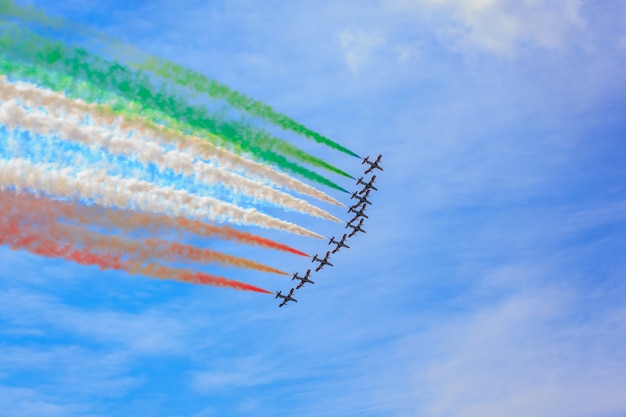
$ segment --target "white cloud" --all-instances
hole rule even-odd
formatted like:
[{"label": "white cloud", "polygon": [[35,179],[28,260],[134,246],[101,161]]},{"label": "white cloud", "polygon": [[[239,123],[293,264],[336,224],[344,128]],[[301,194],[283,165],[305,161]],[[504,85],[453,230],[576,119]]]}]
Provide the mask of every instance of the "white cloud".
[{"label": "white cloud", "polygon": [[581,11],[581,0],[539,1],[535,0],[390,0],[385,3],[393,8],[404,12],[409,11],[419,14],[433,17],[439,22],[446,22],[438,29],[445,38],[450,39],[458,46],[466,50],[477,48],[481,50],[507,56],[514,56],[519,49],[529,46],[536,46],[549,49],[557,49],[564,46],[573,39],[572,35],[586,26]]},{"label": "white cloud", "polygon": [[339,36],[339,40],[346,64],[353,73],[357,73],[360,69],[368,63],[374,50],[385,44],[385,38],[375,34],[367,33],[361,30],[352,29],[348,28],[343,30]]},{"label": "white cloud", "polygon": [[430,371],[416,376],[417,386],[421,390],[428,386],[429,400],[424,406],[430,416],[492,417],[501,416],[521,417],[530,415],[538,417],[617,415],[626,412],[626,358],[621,347],[626,339],[626,334],[620,324],[626,317],[624,308],[609,308],[592,313],[584,306],[589,300],[582,296],[565,295],[561,289],[534,291],[515,295],[501,302],[488,306],[436,331],[433,339],[439,346],[439,352],[429,366]]}]

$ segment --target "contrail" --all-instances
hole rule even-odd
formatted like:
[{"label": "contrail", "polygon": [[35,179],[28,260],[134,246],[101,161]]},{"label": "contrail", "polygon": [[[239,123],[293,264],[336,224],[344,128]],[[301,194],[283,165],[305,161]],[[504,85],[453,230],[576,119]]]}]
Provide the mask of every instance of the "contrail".
[{"label": "contrail", "polygon": [[161,279],[170,279],[197,284],[204,284],[270,294],[271,292],[255,286],[226,278],[184,269],[171,268],[152,263],[146,266],[136,261],[122,261],[120,257],[97,254],[85,249],[78,249],[70,245],[65,245],[41,235],[38,230],[30,226],[25,222],[21,222],[19,218],[7,218],[0,215],[0,245],[7,245],[14,250],[25,250],[31,253],[52,258],[58,258],[75,262],[84,265],[95,265],[102,269],[124,270],[132,274],[138,274]]},{"label": "contrail", "polygon": [[46,136],[57,132],[63,139],[77,142],[87,145],[96,145],[113,153],[135,158],[140,162],[146,165],[153,163],[162,169],[169,169],[176,173],[195,177],[208,185],[214,185],[221,184],[240,193],[248,195],[258,200],[267,201],[281,207],[293,209],[307,214],[333,221],[340,222],[337,218],[305,201],[266,186],[262,184],[235,174],[214,167],[203,162],[194,162],[192,157],[185,153],[174,151],[167,152],[159,145],[119,135],[111,136],[100,129],[89,126],[83,126],[39,112],[27,111],[12,100],[0,103],[0,123],[12,129],[20,128]]},{"label": "contrail", "polygon": [[178,150],[200,158],[204,160],[216,160],[223,169],[232,170],[251,177],[257,181],[266,181],[271,185],[290,189],[302,194],[310,196],[337,206],[343,206],[343,204],[315,188],[262,164],[244,158],[238,155],[217,147],[211,143],[193,136],[184,135],[177,131],[154,123],[148,120],[114,113],[110,107],[69,98],[63,94],[50,90],[40,88],[32,84],[19,82],[15,83],[8,82],[5,75],[0,75],[0,96],[18,100],[29,107],[44,107],[49,112],[57,117],[70,115],[81,120],[87,118],[95,125],[111,128],[116,127],[125,135],[129,135],[133,132],[137,132],[153,141],[165,146],[174,145]]},{"label": "contrail", "polygon": [[136,209],[156,213],[190,217],[195,219],[251,225],[275,229],[311,237],[323,238],[322,236],[297,225],[265,215],[252,208],[243,209],[208,197],[195,196],[184,190],[177,190],[167,187],[158,187],[146,181],[109,176],[99,171],[78,171],[73,176],[70,168],[59,168],[53,165],[36,165],[19,158],[8,160],[0,160],[0,188],[13,187],[18,190],[26,189],[38,195],[43,193],[61,198],[67,198],[77,201],[90,201],[101,206]]},{"label": "contrail", "polygon": [[359,157],[358,155],[321,134],[303,125],[289,117],[276,111],[266,104],[246,96],[215,80],[208,79],[205,75],[183,67],[173,62],[146,54],[132,46],[124,44],[100,31],[94,30],[75,23],[63,18],[55,18],[47,16],[44,12],[31,7],[15,5],[11,0],[1,0],[2,13],[8,15],[50,26],[55,28],[62,27],[67,27],[84,36],[96,37],[111,45],[116,51],[124,51],[133,57],[144,56],[146,58],[130,64],[137,68],[149,70],[165,78],[207,94],[214,98],[222,99],[236,108],[275,124],[286,130],[292,131],[296,133],[352,156]]},{"label": "contrail", "polygon": [[83,225],[90,225],[102,228],[108,232],[117,232],[136,233],[141,230],[150,235],[166,234],[170,231],[176,231],[180,237],[190,233],[203,238],[217,238],[286,252],[306,257],[310,255],[291,247],[250,233],[239,231],[229,226],[221,225],[213,225],[182,217],[173,217],[165,215],[104,207],[92,205],[85,205],[43,198],[30,194],[0,189],[0,213],[8,213],[10,209],[23,213],[38,213],[39,217],[29,216],[29,222],[34,223],[56,221],[60,219],[66,222],[76,222]]},{"label": "contrail", "polygon": [[[118,94],[137,104],[141,110],[149,112],[155,110],[176,120],[187,128],[205,130],[218,135],[233,143],[244,151],[252,153],[274,163],[281,161],[275,151],[280,151],[303,162],[316,163],[318,167],[327,168],[329,165],[281,139],[271,136],[269,133],[246,124],[224,119],[215,114],[211,115],[205,107],[194,106],[181,97],[174,95],[162,85],[158,91],[151,83],[148,74],[135,71],[118,63],[112,63],[100,57],[90,54],[84,49],[69,47],[59,42],[53,42],[34,34],[26,29],[13,27],[7,27],[0,39],[0,48],[16,57],[29,60],[31,64],[41,65],[50,69],[60,68],[74,79],[87,80],[97,88]],[[349,174],[335,168],[336,173],[352,178]]]}]

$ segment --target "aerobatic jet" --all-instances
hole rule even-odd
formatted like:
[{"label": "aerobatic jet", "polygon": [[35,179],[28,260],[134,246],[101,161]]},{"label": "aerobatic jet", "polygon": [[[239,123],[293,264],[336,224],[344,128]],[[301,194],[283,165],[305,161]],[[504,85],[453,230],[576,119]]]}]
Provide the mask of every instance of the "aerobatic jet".
[{"label": "aerobatic jet", "polygon": [[351,212],[356,214],[356,216],[364,217],[365,218],[369,218],[364,212],[364,211],[366,207],[365,203],[362,203],[362,206],[360,210],[357,210],[357,209],[361,204],[356,205],[351,207],[348,209],[348,213],[350,213]]},{"label": "aerobatic jet", "polygon": [[369,156],[363,159],[362,164],[368,163],[371,166],[363,173],[367,174],[373,171],[375,168],[380,170],[383,171],[383,169],[379,164],[381,161],[382,155],[379,155],[376,160],[376,161],[373,162],[369,160]]},{"label": "aerobatic jet", "polygon": [[352,194],[351,199],[355,199],[359,200],[355,205],[355,207],[359,205],[364,203],[367,204],[373,204],[366,198],[369,196],[370,190],[367,190],[365,194],[362,196],[358,196],[356,191]]},{"label": "aerobatic jet", "polygon": [[328,261],[328,259],[330,255],[330,251],[327,251],[327,252],[324,258],[318,258],[316,254],[312,260],[312,262],[316,261],[320,262],[320,264],[316,269],[315,271],[317,272],[322,269],[324,265],[334,266],[333,264]]},{"label": "aerobatic jet", "polygon": [[292,281],[296,279],[300,280],[301,282],[297,285],[296,289],[300,289],[304,284],[308,282],[309,283],[314,284],[314,281],[310,280],[309,277],[311,272],[310,268],[306,273],[304,277],[299,277],[297,273],[293,274]]},{"label": "aerobatic jet", "polygon": [[335,253],[342,247],[350,248],[349,246],[345,244],[346,236],[346,234],[343,234],[343,236],[341,240],[340,241],[336,241],[334,240],[334,236],[330,238],[329,244],[335,244],[337,245],[335,249],[332,250],[333,255]]},{"label": "aerobatic jet", "polygon": [[299,302],[294,298],[292,297],[294,292],[294,288],[291,288],[289,294],[285,295],[281,294],[281,290],[277,292],[275,298],[279,298],[279,297],[284,299],[279,306],[279,307],[283,307],[289,301]]},{"label": "aerobatic jet", "polygon": [[346,226],[344,227],[348,228],[349,227],[354,229],[348,236],[348,237],[352,237],[353,236],[359,231],[365,233],[367,232],[365,230],[361,228],[364,219],[361,219],[358,225],[353,225],[350,223],[346,224]]},{"label": "aerobatic jet", "polygon": [[358,194],[362,194],[371,189],[378,191],[378,189],[377,188],[373,186],[374,181],[375,183],[376,175],[374,175],[369,182],[364,182],[362,177],[359,178],[356,183],[358,185],[364,185],[364,188]]},{"label": "aerobatic jet", "polygon": [[358,218],[361,218],[357,213],[352,219],[347,222],[348,225],[350,225],[354,222],[358,220],[360,219]]}]

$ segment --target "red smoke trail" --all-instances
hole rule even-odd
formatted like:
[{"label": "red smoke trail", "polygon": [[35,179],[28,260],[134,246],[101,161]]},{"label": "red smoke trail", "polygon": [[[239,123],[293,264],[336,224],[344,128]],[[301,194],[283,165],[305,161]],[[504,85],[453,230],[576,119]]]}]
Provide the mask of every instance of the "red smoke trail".
[{"label": "red smoke trail", "polygon": [[240,231],[228,226],[217,226],[181,217],[174,217],[165,215],[128,210],[108,208],[97,206],[87,206],[70,202],[65,202],[37,197],[27,193],[18,193],[6,190],[0,190],[0,212],[6,212],[10,210],[26,215],[31,212],[31,221],[38,221],[38,216],[47,222],[51,219],[61,217],[84,224],[92,224],[104,227],[108,230],[120,229],[126,232],[143,229],[153,234],[160,232],[166,229],[173,229],[180,233],[192,233],[201,237],[215,237],[227,240],[283,251],[302,256],[309,257],[307,254],[291,247],[256,235]]},{"label": "red smoke trail", "polygon": [[28,215],[24,217],[17,215],[8,216],[0,215],[0,245],[8,245],[14,250],[22,249],[41,256],[70,260],[83,265],[96,265],[101,269],[124,270],[132,274],[139,274],[161,279],[172,279],[190,283],[211,285],[271,294],[271,292],[251,285],[221,277],[184,269],[171,268],[154,264],[144,266],[136,261],[121,261],[120,256],[100,255],[85,249],[77,249],[70,245],[64,245],[43,235],[42,230],[28,224]]},{"label": "red smoke trail", "polygon": [[124,269],[124,262],[120,261],[119,256],[101,255],[94,254],[84,249],[77,249],[69,245],[62,245],[44,237],[31,227],[23,225],[21,219],[14,217],[10,218],[4,217],[0,217],[0,245],[8,244],[12,250],[22,249],[35,254],[52,258],[60,258],[73,261],[83,265],[96,265],[103,269]]},{"label": "red smoke trail", "polygon": [[[51,215],[47,205],[39,204],[24,204],[19,198],[14,200],[12,207],[7,207],[7,202],[0,202],[0,206],[5,218],[15,217],[31,225],[38,223],[39,233],[45,233],[50,238],[63,243],[69,244],[73,247],[82,247],[98,253],[116,254],[120,257],[131,258],[144,262],[151,261],[155,258],[168,261],[192,261],[204,263],[215,263],[266,272],[288,275],[287,273],[257,262],[207,249],[199,248],[194,246],[152,238],[144,240],[135,240],[117,236],[110,236],[90,230],[81,225],[71,225],[57,222]],[[32,199],[37,203],[45,202],[44,200]]]},{"label": "red smoke trail", "polygon": [[83,247],[96,252],[114,253],[143,263],[157,259],[168,261],[191,261],[203,263],[217,263],[223,266],[232,266],[285,275],[290,275],[285,272],[253,261],[207,249],[200,248],[189,245],[152,238],[144,240],[137,240],[116,236],[111,236],[88,230],[86,227],[52,222],[49,226],[41,226],[52,239],[69,243],[74,246]]},{"label": "red smoke trail", "polygon": [[228,279],[222,277],[194,271],[169,267],[155,264],[150,264],[146,266],[140,265],[138,262],[132,261],[128,263],[130,267],[129,272],[132,274],[139,274],[162,279],[171,279],[196,284],[201,284],[232,288],[241,290],[252,291],[268,294],[274,294],[264,289],[241,282]]}]

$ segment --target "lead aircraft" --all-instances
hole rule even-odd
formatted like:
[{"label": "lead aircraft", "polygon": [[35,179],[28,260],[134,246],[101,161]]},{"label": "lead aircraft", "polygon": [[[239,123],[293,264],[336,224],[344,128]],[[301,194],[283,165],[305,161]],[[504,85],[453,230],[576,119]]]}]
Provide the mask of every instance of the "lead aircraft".
[{"label": "lead aircraft", "polygon": [[375,168],[380,170],[383,171],[383,169],[379,164],[381,161],[382,155],[379,155],[376,160],[376,161],[373,162],[369,160],[369,156],[363,159],[362,164],[366,163],[370,165],[370,167],[366,169],[365,174],[372,172]]},{"label": "lead aircraft", "polygon": [[281,290],[277,292],[275,298],[279,298],[279,297],[284,299],[279,306],[279,307],[283,307],[289,301],[298,302],[296,299],[292,297],[294,292],[294,288],[291,288],[289,294],[285,295],[281,294]]}]

